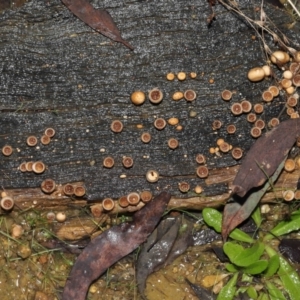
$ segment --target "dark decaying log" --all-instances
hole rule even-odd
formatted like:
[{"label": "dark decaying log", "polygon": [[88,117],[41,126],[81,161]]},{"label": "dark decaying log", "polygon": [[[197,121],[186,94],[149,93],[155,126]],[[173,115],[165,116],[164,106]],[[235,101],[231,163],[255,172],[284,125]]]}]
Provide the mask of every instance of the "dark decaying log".
[{"label": "dark decaying log", "polygon": [[[266,64],[259,40],[252,38],[255,33],[241,18],[237,17],[220,5],[215,6],[216,20],[208,27],[206,21],[211,11],[206,1],[172,1],[172,10],[166,1],[92,1],[94,8],[107,8],[125,38],[136,48],[133,52],[95,32],[73,15],[59,0],[51,1],[32,0],[18,9],[4,11],[0,17],[0,83],[0,147],[7,144],[13,146],[13,154],[8,157],[0,155],[0,185],[9,191],[19,193],[19,201],[30,204],[43,198],[26,198],[32,190],[36,191],[45,178],[52,178],[59,184],[78,181],[84,184],[87,190],[85,197],[76,201],[100,200],[106,197],[118,198],[133,191],[151,190],[154,195],[166,188],[175,198],[200,196],[192,192],[183,195],[178,189],[178,183],[184,181],[191,185],[191,190],[197,185],[202,185],[205,196],[226,195],[223,200],[228,199],[228,181],[213,182],[214,176],[201,180],[196,174],[196,153],[205,154],[210,174],[221,174],[228,167],[235,167],[238,163],[229,154],[211,155],[208,148],[216,146],[216,140],[221,137],[234,146],[239,146],[246,152],[255,140],[249,134],[251,126],[246,120],[246,116],[235,117],[229,112],[231,103],[246,98],[253,103],[261,103],[261,92],[274,81],[270,79],[254,84],[248,81],[246,75],[249,68]],[[134,106],[130,100],[130,94],[135,90],[147,91],[155,87],[162,89],[165,97],[160,105],[152,105],[147,101],[141,106]],[[291,40],[297,42],[297,26],[288,32],[284,26],[292,20],[281,10],[266,5],[265,11],[275,24],[287,34]],[[47,127],[52,127],[57,131],[49,145],[26,146],[26,138],[31,134],[40,138]],[[21,162],[42,160],[47,167],[44,173],[38,175],[31,172],[20,172],[18,168]],[[158,117],[168,118],[177,117],[184,130],[179,131],[169,124],[162,132],[155,129],[152,122]],[[266,105],[262,118],[268,121],[271,117],[278,116],[284,105],[284,100],[279,97],[270,105]],[[173,92],[191,89],[196,90],[197,98],[194,102],[172,101]],[[183,82],[165,80],[166,73],[179,71],[198,72],[195,79],[188,78]],[[245,14],[258,19],[260,14],[255,15],[255,6],[260,7],[260,2],[238,1]],[[149,183],[144,176],[149,169],[157,170],[161,176],[157,183]],[[41,207],[60,205],[68,205],[69,197],[49,197],[53,202]],[[117,134],[110,130],[111,121],[119,119],[124,123],[124,130]],[[226,88],[235,92],[230,103],[223,101],[219,93]],[[116,165],[111,169],[105,169],[101,163],[106,156],[113,156]],[[122,166],[122,156],[132,156],[135,164],[128,170]],[[179,146],[175,151],[168,148],[167,140],[172,137],[178,138]],[[149,144],[142,143],[139,136],[145,131],[150,132],[153,138]],[[238,130],[233,136],[226,132],[227,124],[235,124]],[[212,122],[217,119],[224,124],[219,130],[212,130]],[[270,46],[277,47],[266,37]]]}]

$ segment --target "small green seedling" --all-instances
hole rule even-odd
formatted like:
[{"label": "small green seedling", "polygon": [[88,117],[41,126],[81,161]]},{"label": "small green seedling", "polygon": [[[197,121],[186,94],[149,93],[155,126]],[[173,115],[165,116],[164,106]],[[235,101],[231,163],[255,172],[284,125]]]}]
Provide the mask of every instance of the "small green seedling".
[{"label": "small green seedling", "polygon": [[[252,238],[246,233],[236,228],[229,235],[231,240],[223,244],[223,249],[230,261],[226,266],[226,270],[234,274],[221,291],[217,299],[233,299],[241,292],[246,292],[251,299],[266,299],[277,300],[286,299],[295,300],[299,299],[300,281],[299,275],[294,269],[269,243],[270,240],[300,229],[300,209],[292,214],[290,221],[282,221],[277,225],[267,234],[257,239]],[[221,232],[222,220],[222,214],[218,211],[212,208],[205,208],[203,211],[203,219],[207,225],[212,227],[219,233]],[[256,209],[251,217],[259,227],[262,221],[259,209]],[[254,277],[259,280],[264,288],[261,290],[256,290],[255,286],[252,282]],[[246,285],[237,289],[237,283],[239,278],[239,274],[243,274],[240,286],[244,281]]]}]

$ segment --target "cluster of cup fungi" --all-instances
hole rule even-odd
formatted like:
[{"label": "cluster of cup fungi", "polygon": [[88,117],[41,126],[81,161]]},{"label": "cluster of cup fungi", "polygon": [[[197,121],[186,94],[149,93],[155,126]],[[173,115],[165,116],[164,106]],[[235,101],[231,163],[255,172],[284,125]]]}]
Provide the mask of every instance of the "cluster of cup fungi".
[{"label": "cluster of cup fungi", "polygon": [[[287,115],[291,118],[299,118],[299,113],[297,110],[299,95],[296,90],[300,85],[300,52],[296,51],[290,54],[283,51],[275,51],[270,56],[270,65],[266,65],[261,67],[256,67],[248,71],[248,79],[253,82],[257,82],[263,80],[267,77],[273,77],[277,83],[276,85],[272,85],[266,90],[262,92],[262,101],[265,103],[270,104],[273,100],[281,94],[285,99],[285,108]],[[256,138],[261,135],[261,131],[265,128],[265,122],[260,119],[256,119],[258,115],[263,112],[263,104],[256,104],[254,107],[254,113],[248,114],[247,119],[249,122],[254,123],[254,127],[251,130],[251,135]],[[285,201],[300,200],[300,190],[284,190],[282,193],[282,197]],[[296,160],[290,158],[285,161],[284,170],[287,172],[293,172],[296,168],[300,168],[300,159],[296,157]],[[277,126],[280,122],[278,118],[273,118],[268,121],[267,126],[270,128]],[[277,67],[281,72],[281,78],[277,78],[271,67],[271,63]],[[297,142],[297,146],[300,147],[300,140],[298,137]],[[256,106],[258,106],[258,112]]]}]

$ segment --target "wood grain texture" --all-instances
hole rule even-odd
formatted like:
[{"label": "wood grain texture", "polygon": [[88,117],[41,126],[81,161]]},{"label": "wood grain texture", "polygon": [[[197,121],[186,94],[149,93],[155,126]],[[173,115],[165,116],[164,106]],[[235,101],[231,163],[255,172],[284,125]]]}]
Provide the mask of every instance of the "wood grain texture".
[{"label": "wood grain texture", "polygon": [[[43,179],[52,178],[59,184],[79,181],[85,184],[87,191],[84,200],[98,200],[107,197],[117,198],[130,192],[148,189],[155,194],[166,187],[176,197],[196,196],[192,193],[182,194],[178,189],[178,182],[188,181],[193,189],[199,183],[207,196],[228,193],[228,183],[206,184],[206,180],[197,178],[195,157],[198,152],[207,156],[207,165],[212,173],[223,167],[235,166],[237,162],[228,154],[213,156],[208,153],[209,147],[216,145],[216,141],[220,136],[234,146],[240,146],[246,152],[254,141],[250,136],[250,124],[246,122],[246,116],[235,117],[229,112],[230,104],[221,100],[220,93],[225,88],[236,91],[232,101],[237,101],[246,98],[253,103],[261,102],[261,93],[271,82],[250,83],[245,76],[249,68],[265,63],[259,41],[251,38],[254,33],[242,20],[221,6],[216,6],[217,19],[209,28],[205,21],[210,12],[206,1],[130,1],[91,1],[95,8],[106,8],[116,22],[124,38],[136,46],[133,52],[97,33],[81,22],[58,0],[48,2],[32,0],[19,9],[5,11],[0,17],[0,83],[0,146],[11,144],[15,152],[9,157],[0,156],[1,176],[0,185],[8,189],[34,189],[39,187]],[[161,105],[152,105],[147,101],[139,108],[130,103],[130,94],[135,90],[140,89],[146,92],[155,86],[161,88],[165,94]],[[27,136],[33,134],[40,137],[48,126],[55,128],[56,134],[49,145],[30,148],[25,143]],[[288,32],[283,26],[291,20],[281,11],[266,6],[265,11],[272,19],[292,40],[296,39],[297,27]],[[22,161],[41,160],[48,166],[44,174],[22,173],[17,169]],[[169,125],[162,131],[157,131],[152,125],[156,117],[178,117],[183,128],[181,132]],[[177,102],[170,100],[173,92],[179,90],[183,91],[192,87],[198,95],[194,102],[188,103],[183,100]],[[171,71],[175,73],[181,71],[199,73],[196,79],[168,82],[164,76]],[[278,97],[266,110],[263,117],[266,121],[279,114],[284,104]],[[156,169],[161,176],[156,184],[146,182],[145,174],[148,169]],[[119,118],[124,124],[123,133],[115,134],[109,129],[111,121]],[[114,156],[115,168],[107,169],[102,167],[102,159],[108,155]],[[254,15],[253,2],[239,1],[246,14]],[[179,148],[171,151],[167,146],[167,140],[170,136],[179,139]],[[151,132],[153,139],[149,144],[143,144],[139,137],[143,131]],[[134,160],[133,168],[125,169],[122,165],[122,158],[131,155]],[[226,134],[226,126],[230,122],[238,127],[235,135]],[[212,121],[220,119],[224,125],[217,131],[212,130]],[[190,111],[196,112],[196,117],[190,117]],[[137,124],[143,124],[143,129],[137,129]],[[213,78],[214,84],[208,83]]]}]

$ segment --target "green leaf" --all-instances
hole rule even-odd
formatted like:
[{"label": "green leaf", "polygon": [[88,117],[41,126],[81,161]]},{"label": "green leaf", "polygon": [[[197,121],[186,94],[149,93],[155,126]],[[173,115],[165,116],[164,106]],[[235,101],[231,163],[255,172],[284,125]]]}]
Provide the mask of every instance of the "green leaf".
[{"label": "green leaf", "polygon": [[227,263],[225,266],[227,271],[230,272],[234,273],[238,271],[238,270],[235,265]]},{"label": "green leaf", "polygon": [[258,295],[260,296],[256,299],[259,300],[269,300],[269,298],[267,294],[262,292]]},{"label": "green leaf", "polygon": [[235,273],[233,276],[222,289],[220,293],[218,295],[217,300],[230,300],[234,299],[235,294],[236,290],[236,286],[238,275],[238,273]]},{"label": "green leaf", "polygon": [[289,221],[283,221],[281,222],[275,227],[271,230],[271,234],[266,235],[264,239],[266,241],[272,239],[272,238],[287,234],[293,231],[299,230],[300,228],[300,214],[296,214],[291,216],[291,220]]},{"label": "green leaf", "polygon": [[258,297],[257,291],[256,290],[253,286],[249,286],[247,290],[247,295],[252,299],[257,299]]},{"label": "green leaf", "polygon": [[262,222],[261,212],[260,211],[260,207],[257,207],[252,214],[251,217],[254,221],[257,227],[259,228]]},{"label": "green leaf", "polygon": [[286,298],[280,290],[272,283],[267,281],[266,284],[270,299],[273,300],[286,300]]},{"label": "green leaf", "polygon": [[279,256],[276,254],[270,258],[269,261],[267,269],[265,271],[265,276],[268,277],[273,276],[277,271],[279,267]]},{"label": "green leaf", "polygon": [[[207,225],[213,228],[216,232],[221,233],[222,221],[222,215],[218,210],[211,208],[204,208],[202,212],[202,215],[204,220]],[[229,236],[233,239],[237,240],[242,242],[253,243],[254,241],[249,235],[242,231],[238,229],[234,229]]]},{"label": "green leaf", "polygon": [[284,258],[280,256],[279,258],[280,266],[277,272],[283,284],[283,286],[286,291],[289,295],[291,300],[297,300],[299,299],[300,289],[300,279],[298,274],[293,268]]},{"label": "green leaf", "polygon": [[268,261],[266,260],[258,260],[250,265],[244,268],[243,267],[243,272],[253,275],[260,274],[266,269],[268,265]]},{"label": "green leaf", "polygon": [[222,215],[220,212],[215,209],[211,208],[204,208],[202,212],[203,220],[204,218],[205,223],[211,227],[213,227],[216,232],[221,233]]},{"label": "green leaf", "polygon": [[245,267],[249,266],[250,265],[259,260],[264,251],[264,244],[260,242],[256,242],[253,246],[245,249],[241,246],[238,244],[231,242],[226,242],[223,247],[223,249],[225,253],[229,258],[232,263],[238,266]]}]

